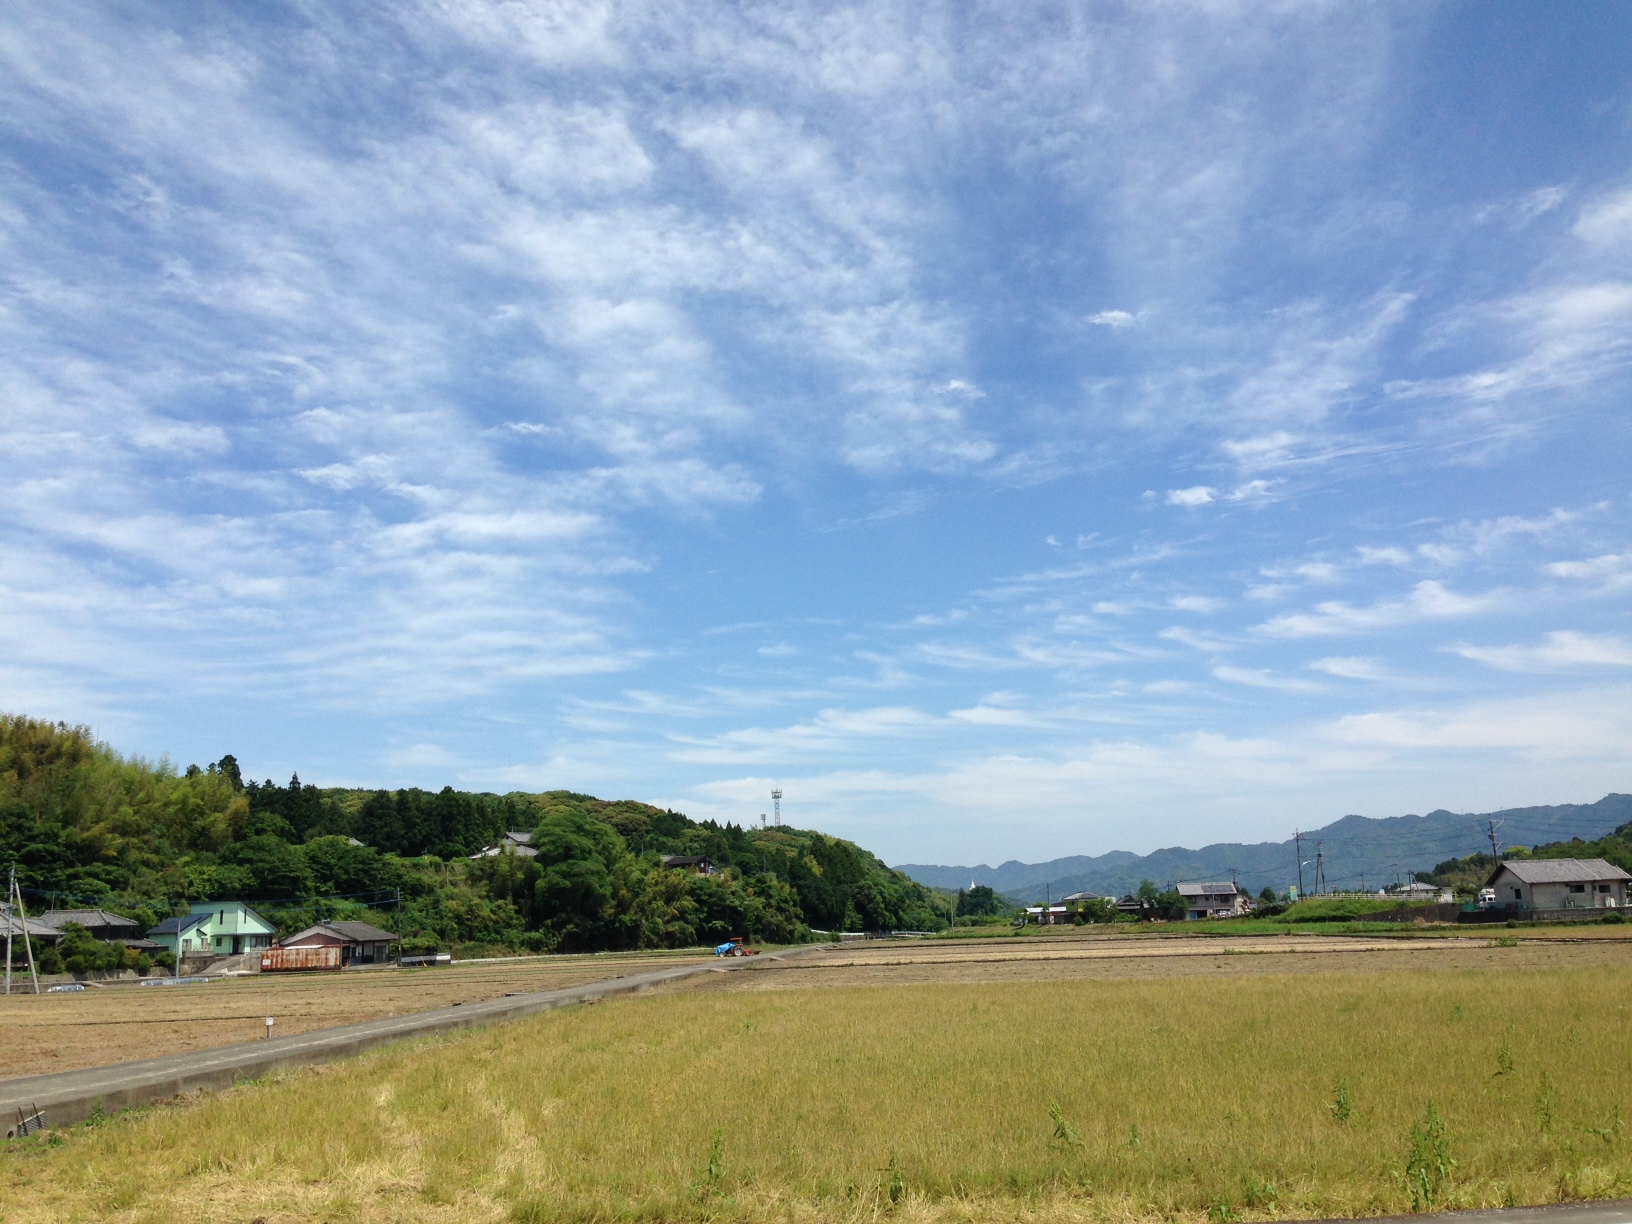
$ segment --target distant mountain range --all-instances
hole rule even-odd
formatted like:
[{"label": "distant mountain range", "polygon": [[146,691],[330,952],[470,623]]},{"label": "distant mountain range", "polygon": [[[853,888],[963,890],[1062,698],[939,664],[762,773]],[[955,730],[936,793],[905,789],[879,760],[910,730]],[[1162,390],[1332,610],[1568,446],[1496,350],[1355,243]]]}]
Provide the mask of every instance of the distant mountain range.
[{"label": "distant mountain range", "polygon": [[[1375,888],[1407,878],[1410,871],[1427,871],[1446,859],[1489,850],[1488,820],[1502,821],[1496,835],[1502,844],[1528,846],[1574,838],[1595,839],[1632,820],[1632,795],[1612,793],[1595,803],[1518,808],[1483,814],[1461,814],[1440,810],[1426,814],[1374,819],[1353,814],[1302,835],[1302,858],[1313,861],[1319,853],[1328,885],[1340,888]],[[1161,886],[1180,881],[1235,879],[1254,894],[1267,884],[1280,891],[1297,882],[1297,854],[1293,839],[1282,842],[1213,844],[1197,850],[1175,847],[1140,856],[1121,850],[1097,856],[1072,856],[1034,865],[1010,860],[997,867],[902,864],[896,868],[925,886],[966,889],[973,881],[1027,903],[1078,891],[1117,896],[1137,888],[1146,878]],[[1315,865],[1304,867],[1304,886],[1313,891]]]}]

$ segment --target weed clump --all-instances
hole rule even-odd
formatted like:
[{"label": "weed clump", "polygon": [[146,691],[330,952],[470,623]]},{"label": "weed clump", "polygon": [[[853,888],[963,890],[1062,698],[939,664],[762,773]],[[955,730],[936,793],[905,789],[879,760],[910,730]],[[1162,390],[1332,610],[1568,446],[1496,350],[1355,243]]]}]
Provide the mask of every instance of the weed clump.
[{"label": "weed clump", "polygon": [[1084,1146],[1084,1141],[1065,1117],[1058,1101],[1050,1101],[1050,1117],[1054,1124],[1053,1139],[1069,1148],[1080,1148]]},{"label": "weed clump", "polygon": [[1328,1108],[1333,1119],[1340,1124],[1347,1125],[1353,1116],[1354,1108],[1354,1097],[1352,1088],[1347,1081],[1339,1079],[1334,1086],[1334,1097]]},{"label": "weed clump", "polygon": [[1404,1177],[1414,1213],[1432,1211],[1441,1200],[1444,1188],[1456,1163],[1452,1157],[1446,1125],[1435,1104],[1430,1100],[1424,1119],[1412,1125],[1408,1133],[1408,1148]]}]

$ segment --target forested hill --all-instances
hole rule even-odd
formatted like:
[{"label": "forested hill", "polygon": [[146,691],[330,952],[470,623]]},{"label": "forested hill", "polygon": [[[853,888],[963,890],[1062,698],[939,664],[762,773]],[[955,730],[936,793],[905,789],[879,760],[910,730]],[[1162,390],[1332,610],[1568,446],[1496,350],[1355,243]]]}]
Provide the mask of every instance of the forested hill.
[{"label": "forested hill", "polygon": [[[786,827],[761,830],[707,822],[633,801],[610,802],[567,792],[493,794],[409,789],[364,791],[244,780],[234,756],[181,771],[122,756],[81,728],[0,714],[0,866],[15,862],[30,908],[103,906],[149,925],[200,900],[248,900],[286,933],[322,918],[364,918],[403,934],[407,948],[574,950],[687,946],[742,935],[752,940],[796,942],[819,930],[935,929],[946,922],[929,891],[848,841]],[[533,831],[537,857],[468,858],[509,830]],[[660,867],[660,855],[707,855],[722,871],[708,877]]]},{"label": "forested hill", "polygon": [[[1506,844],[1527,845],[1602,837],[1632,819],[1632,795],[1611,794],[1594,803],[1518,808],[1483,814],[1460,814],[1439,810],[1426,814],[1374,819],[1353,814],[1303,835],[1303,858],[1314,859],[1318,843],[1327,882],[1337,888],[1379,887],[1413,871],[1426,873],[1445,860],[1477,852],[1485,842],[1488,820],[1502,822],[1497,834]],[[1233,875],[1254,893],[1267,884],[1279,891],[1297,882],[1297,855],[1293,839],[1282,842],[1213,844],[1197,850],[1174,847],[1141,856],[1119,850],[1099,856],[1076,856],[1033,865],[1010,860],[997,868],[903,864],[897,869],[933,888],[967,888],[972,881],[1027,902],[1080,890],[1115,896],[1133,890],[1145,879],[1161,885],[1182,880],[1229,880]],[[1304,870],[1306,885],[1313,887],[1312,865]]]}]

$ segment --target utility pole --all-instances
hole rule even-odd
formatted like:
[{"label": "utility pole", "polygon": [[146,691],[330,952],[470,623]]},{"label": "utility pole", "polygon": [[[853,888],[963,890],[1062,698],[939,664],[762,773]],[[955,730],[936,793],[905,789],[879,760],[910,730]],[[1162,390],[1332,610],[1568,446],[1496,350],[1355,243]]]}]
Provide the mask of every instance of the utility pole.
[{"label": "utility pole", "polygon": [[1496,831],[1503,822],[1491,818],[1489,822],[1488,836],[1491,846],[1491,852],[1494,863],[1499,864],[1500,859]]},{"label": "utility pole", "polygon": [[34,994],[40,993],[37,971],[32,953],[31,942],[26,925],[26,912],[16,880],[15,863],[9,868],[8,887],[5,909],[7,925],[7,940],[5,982],[5,995],[11,995],[13,936],[13,925],[20,925]]},{"label": "utility pole", "polygon": [[11,903],[11,894],[15,884],[15,864],[11,865],[8,881],[8,890],[3,910],[6,923],[6,953],[4,993],[7,997],[11,994],[13,929]]},{"label": "utility pole", "polygon": [[1295,837],[1298,883],[1298,891],[1300,899],[1305,895],[1302,869],[1303,863],[1301,856],[1301,832],[1295,831]]},{"label": "utility pole", "polygon": [[1315,882],[1316,894],[1321,896],[1324,886],[1323,853],[1323,841],[1317,841],[1316,870]]},{"label": "utility pole", "polygon": [[14,894],[21,927],[34,995],[41,993],[34,959],[32,955],[31,940],[27,929],[26,908],[21,898],[20,887],[15,884],[15,864],[11,867]]}]

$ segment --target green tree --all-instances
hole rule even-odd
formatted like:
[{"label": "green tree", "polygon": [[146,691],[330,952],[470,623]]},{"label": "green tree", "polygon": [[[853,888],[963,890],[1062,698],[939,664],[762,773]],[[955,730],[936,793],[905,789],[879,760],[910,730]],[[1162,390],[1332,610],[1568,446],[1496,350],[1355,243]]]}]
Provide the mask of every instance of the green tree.
[{"label": "green tree", "polygon": [[534,831],[533,843],[539,874],[533,893],[541,920],[561,935],[565,945],[588,947],[601,932],[602,923],[613,897],[613,870],[627,854],[617,830],[593,817],[563,810],[546,816]]}]

